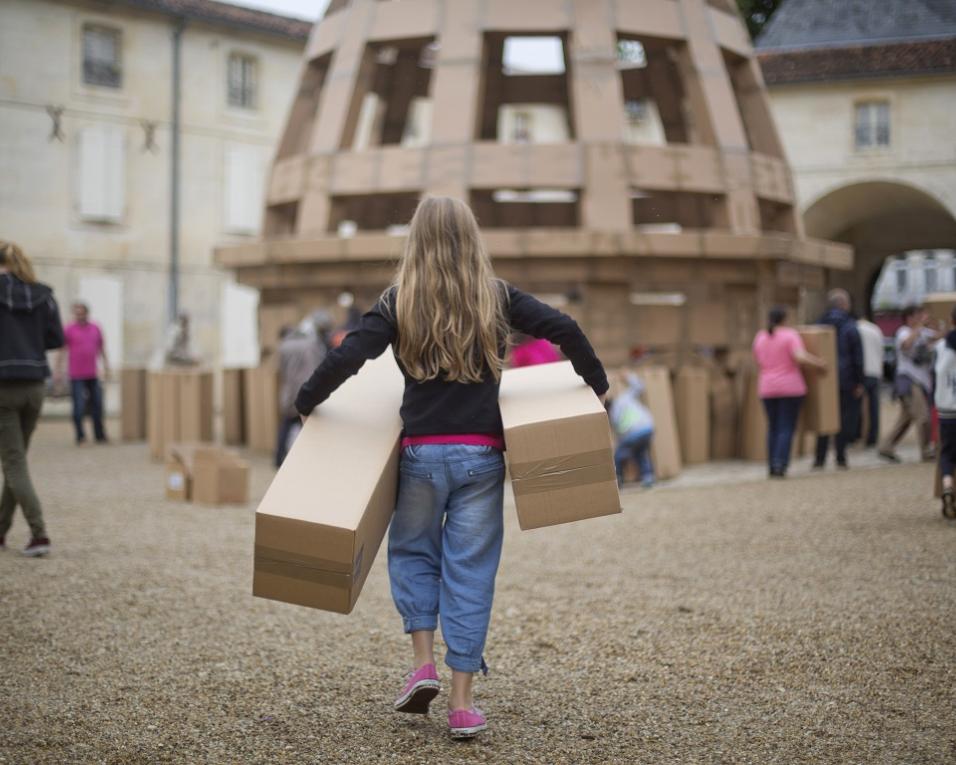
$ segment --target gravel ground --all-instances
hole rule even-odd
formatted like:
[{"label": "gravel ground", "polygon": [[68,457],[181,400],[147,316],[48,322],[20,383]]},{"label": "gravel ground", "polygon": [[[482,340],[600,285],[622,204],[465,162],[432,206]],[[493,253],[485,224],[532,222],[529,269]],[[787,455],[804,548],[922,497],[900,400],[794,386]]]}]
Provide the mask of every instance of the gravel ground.
[{"label": "gravel ground", "polygon": [[[209,509],[165,502],[162,467],[149,463],[142,445],[72,448],[65,424],[41,427],[32,461],[55,547],[49,559],[27,560],[10,551],[0,554],[0,621],[4,659],[0,673],[0,763],[47,763],[940,763],[956,761],[956,524],[946,524],[930,496],[931,467],[911,465],[788,480],[626,493],[624,515],[530,532],[519,532],[511,509],[487,657],[493,672],[476,683],[479,704],[489,715],[491,730],[472,744],[448,741],[443,714],[422,718],[394,714],[389,708],[408,658],[380,554],[355,613],[346,617],[251,598],[253,508]],[[264,460],[255,467],[253,496],[260,496],[271,475]],[[20,516],[8,541],[17,548],[27,540]]]}]

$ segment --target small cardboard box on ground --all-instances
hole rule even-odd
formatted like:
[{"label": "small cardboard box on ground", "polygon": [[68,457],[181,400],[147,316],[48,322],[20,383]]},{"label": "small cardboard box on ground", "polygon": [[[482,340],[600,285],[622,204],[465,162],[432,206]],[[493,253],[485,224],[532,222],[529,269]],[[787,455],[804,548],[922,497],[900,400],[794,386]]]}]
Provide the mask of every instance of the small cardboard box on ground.
[{"label": "small cardboard box on ground", "polygon": [[645,402],[654,419],[654,434],[652,442],[652,457],[657,478],[664,479],[676,477],[682,469],[682,462],[674,404],[673,392],[669,370],[664,367],[648,366],[641,368],[639,374],[645,386]]},{"label": "small cardboard box on ground", "polygon": [[405,382],[390,352],[380,358],[365,365],[356,376],[345,382],[308,420],[260,504],[256,513],[253,592],[255,596],[341,613],[350,613],[356,602],[388,526],[395,505],[398,480],[399,445],[402,426],[400,411]]},{"label": "small cardboard box on ground", "polygon": [[141,441],[146,438],[147,430],[147,370],[142,368],[123,368],[120,376],[121,390],[121,436],[124,441]]},{"label": "small cardboard box on ground", "polygon": [[820,357],[826,362],[827,368],[824,373],[808,367],[803,370],[808,390],[801,415],[805,430],[817,434],[836,434],[840,429],[839,379],[836,335],[833,326],[798,326],[798,331],[808,352]]},{"label": "small cardboard box on ground", "polygon": [[250,469],[249,464],[240,458],[235,452],[206,444],[184,443],[170,445],[167,450],[166,469],[166,497],[171,500],[188,501],[211,505],[234,504],[244,504],[248,502],[248,493]]},{"label": "small cardboard box on ground", "polygon": [[613,459],[613,443],[606,411],[595,394],[574,371],[569,361],[505,371],[502,381],[499,402],[507,449],[506,453],[520,529],[530,529],[621,512]]},{"label": "small cardboard box on ground", "polygon": [[710,457],[710,371],[702,367],[684,366],[675,377],[676,412],[682,457],[685,464],[697,464],[707,462]]}]

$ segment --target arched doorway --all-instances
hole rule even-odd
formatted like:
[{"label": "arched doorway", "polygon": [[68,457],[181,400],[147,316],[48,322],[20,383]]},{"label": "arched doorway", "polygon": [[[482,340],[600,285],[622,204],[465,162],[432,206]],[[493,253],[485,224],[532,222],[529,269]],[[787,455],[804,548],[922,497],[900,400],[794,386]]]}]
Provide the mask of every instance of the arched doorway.
[{"label": "arched doorway", "polygon": [[804,213],[806,231],[809,236],[843,242],[852,245],[855,251],[854,270],[845,273],[832,272],[830,278],[831,286],[840,286],[850,290],[856,305],[868,312],[876,280],[887,257],[913,250],[956,249],[956,218],[946,205],[930,192],[907,183],[894,180],[873,180],[850,184],[831,190],[811,203]]}]

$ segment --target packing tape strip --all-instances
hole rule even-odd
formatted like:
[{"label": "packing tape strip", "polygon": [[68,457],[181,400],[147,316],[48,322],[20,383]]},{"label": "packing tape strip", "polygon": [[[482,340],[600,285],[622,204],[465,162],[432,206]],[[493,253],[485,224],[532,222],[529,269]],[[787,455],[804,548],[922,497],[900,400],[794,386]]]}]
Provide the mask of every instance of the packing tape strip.
[{"label": "packing tape strip", "polygon": [[538,493],[577,486],[616,480],[612,451],[608,448],[543,460],[509,464],[512,480],[512,485],[515,495]]},{"label": "packing tape strip", "polygon": [[291,565],[349,575],[352,571],[352,563],[333,560],[289,552],[285,550],[255,544],[254,555],[256,560],[263,559]]},{"label": "packing tape strip", "polygon": [[258,572],[312,583],[337,588],[349,588],[354,580],[351,574],[334,572],[325,570],[316,569],[284,561],[262,558],[257,555],[254,561],[254,569]]}]

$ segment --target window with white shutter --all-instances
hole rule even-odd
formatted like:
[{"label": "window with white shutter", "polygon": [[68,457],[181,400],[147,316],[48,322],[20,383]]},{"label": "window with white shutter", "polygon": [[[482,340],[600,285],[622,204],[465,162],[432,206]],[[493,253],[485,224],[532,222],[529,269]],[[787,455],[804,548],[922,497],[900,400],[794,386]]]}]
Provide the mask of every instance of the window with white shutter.
[{"label": "window with white shutter", "polygon": [[262,147],[239,144],[228,144],[225,149],[224,166],[224,187],[225,229],[227,233],[249,235],[259,234],[262,213],[263,189],[265,178],[265,156]]},{"label": "window with white shutter", "polygon": [[125,135],[122,127],[115,125],[91,125],[81,129],[78,134],[77,205],[80,217],[85,220],[106,223],[118,223],[122,221],[125,208]]}]

